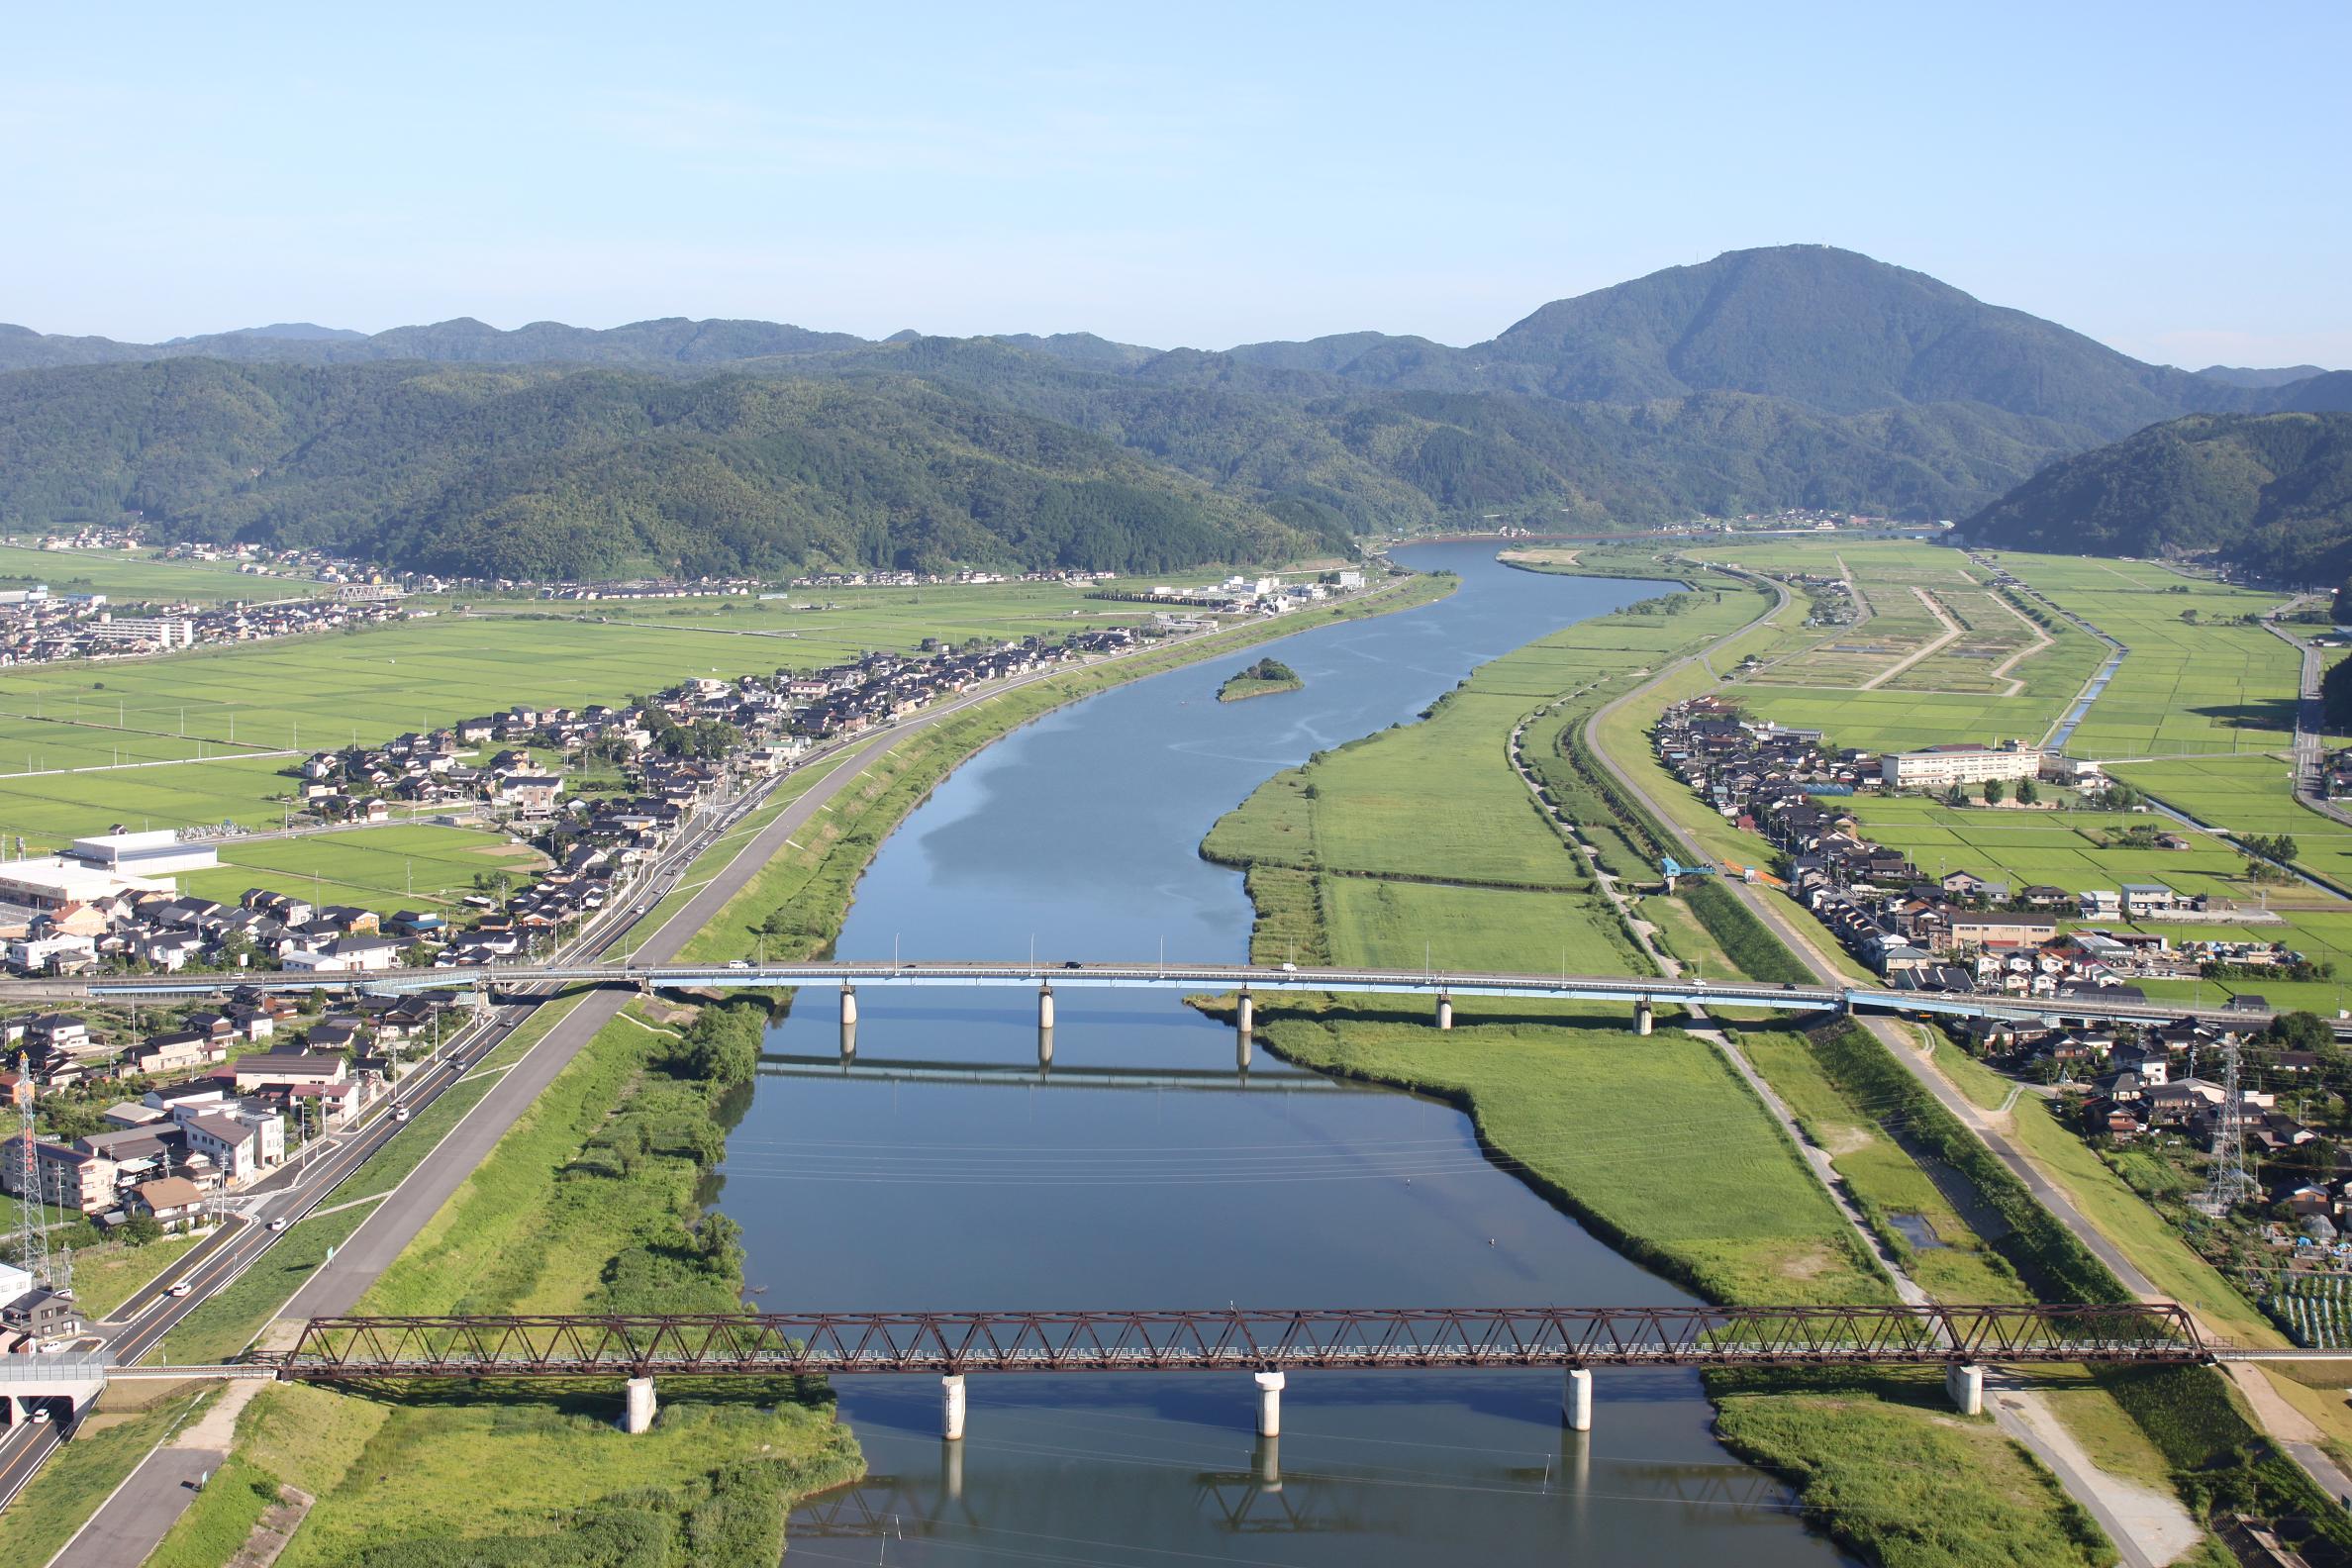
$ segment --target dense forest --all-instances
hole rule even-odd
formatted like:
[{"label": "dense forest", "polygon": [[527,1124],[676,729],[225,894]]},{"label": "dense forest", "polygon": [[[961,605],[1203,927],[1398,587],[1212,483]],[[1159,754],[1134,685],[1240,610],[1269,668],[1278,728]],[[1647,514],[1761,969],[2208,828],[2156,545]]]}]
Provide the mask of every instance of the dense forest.
[{"label": "dense forest", "polygon": [[595,577],[649,571],[728,574],[806,566],[936,569],[962,563],[1152,572],[1208,561],[1285,558],[1344,542],[1308,512],[1302,529],[1080,430],[921,386],[718,377],[697,382],[594,370],[461,370],[413,364],[358,368],[295,368],[191,360],[0,375],[0,521],[12,527],[139,513],[163,536],[335,547],[429,570],[482,575]]},{"label": "dense forest", "polygon": [[[657,320],[602,331],[539,322],[508,333],[468,319],[366,336],[297,324],[143,345],[0,327],[0,522],[19,529],[137,511],[171,533],[328,544],[439,569],[536,574],[963,562],[1150,569],[1325,546],[1347,535],[1463,523],[1592,532],[1808,505],[1925,520],[1974,513],[2061,459],[2182,415],[2352,410],[2352,374],[2215,367],[2198,374],[2139,362],[2048,322],[1983,303],[1927,276],[1820,245],[1734,252],[1545,306],[1488,342],[1464,347],[1373,332],[1206,352],[1126,344],[1083,333],[945,340],[906,332],[880,342],[765,322]],[[2185,512],[2164,538],[2201,537]]]},{"label": "dense forest", "polygon": [[2152,427],[2116,443],[2062,460],[1966,521],[1961,531],[1969,539],[2008,546],[2084,553],[2151,555],[2207,550],[2257,573],[2295,582],[2334,584],[2352,573],[2352,413],[2190,417]]}]

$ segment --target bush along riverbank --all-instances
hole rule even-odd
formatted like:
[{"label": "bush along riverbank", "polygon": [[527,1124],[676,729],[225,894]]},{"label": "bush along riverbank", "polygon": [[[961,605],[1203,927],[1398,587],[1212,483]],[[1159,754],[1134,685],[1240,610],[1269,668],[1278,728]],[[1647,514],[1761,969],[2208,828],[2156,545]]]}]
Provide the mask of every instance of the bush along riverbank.
[{"label": "bush along riverbank", "polygon": [[1220,702],[1228,703],[1303,689],[1304,681],[1288,666],[1268,656],[1229,677],[1221,686],[1217,696]]},{"label": "bush along riverbank", "polygon": [[[1602,929],[1606,891],[1552,839],[1520,831],[1525,785],[1511,770],[1513,727],[1530,774],[1606,870],[1650,859],[1662,833],[1580,761],[1582,718],[1677,653],[1734,630],[1756,607],[1747,593],[1715,599],[1684,595],[1692,621],[1624,614],[1584,625],[1574,651],[1550,637],[1481,668],[1425,721],[1348,744],[1269,782],[1213,828],[1203,853],[1246,870],[1257,958],[1418,965],[1426,931],[1443,931],[1441,965],[1543,971],[1563,962],[1558,932]],[[1457,999],[1456,1029],[1437,1034],[1419,1008],[1355,999],[1274,1005],[1258,999],[1262,1042],[1294,1063],[1447,1099],[1467,1113],[1488,1155],[1637,1261],[1711,1299],[1735,1304],[1891,1301],[1894,1284],[1782,1129],[1716,1046],[1666,1025],[1636,1042],[1624,1018],[1598,1007],[1515,1003],[1491,1020]],[[1707,1380],[1725,1444],[1797,1485],[1808,1517],[1864,1559],[1895,1565],[2107,1564],[2115,1555],[2094,1521],[2045,1469],[1988,1420],[1956,1417],[1933,1370],[1861,1375],[1760,1373]],[[1925,1122],[1898,1092],[1915,1086],[1871,1035],[1845,1025],[1811,1035],[1730,1029],[1729,1035],[1837,1163],[1837,1177],[1883,1249],[1952,1300],[2110,1300],[2103,1270],[2026,1193],[2004,1190],[1988,1149],[1888,1133],[1881,1121]],[[2187,1392],[2202,1444],[2150,1431],[2138,1476],[2200,1500],[2231,1447],[2227,1401],[2208,1406],[2199,1385]],[[1726,890],[1702,879],[1686,892],[1690,933],[1721,948],[1741,969],[1795,980],[1802,969]],[[1984,1185],[1986,1235],[1978,1236],[1920,1163],[1943,1160]],[[2070,1393],[2067,1420],[2130,1430],[2125,1391]],[[1581,972],[1643,973],[1644,965],[1579,933],[1565,956]],[[1912,1255],[1892,1217],[1925,1212],[1951,1244]],[[1418,835],[1392,831],[1397,811],[1422,809],[1436,827]],[[1417,881],[1430,857],[1454,867],[1456,886],[1439,889]],[[1448,822],[1477,822],[1476,841],[1453,842]],[[2271,1473],[2283,1514],[2297,1477]],[[2169,1473],[2201,1465],[2202,1483]]]},{"label": "bush along riverbank", "polygon": [[[241,1414],[232,1464],[179,1520],[155,1561],[220,1563],[211,1545],[244,1532],[261,1500],[288,1483],[318,1500],[279,1561],[283,1568],[413,1568],[466,1561],[544,1568],[772,1565],[783,1550],[785,1515],[800,1496],[856,1478],[863,1464],[821,1380],[698,1384],[681,1378],[660,1384],[661,1411],[652,1431],[632,1437],[616,1429],[621,1391],[611,1386],[481,1385],[350,1395],[299,1384],[265,1387]],[[754,1002],[689,1010],[638,1003],[590,1041],[361,1302],[361,1313],[571,1313],[736,1310],[743,1294],[736,1226],[700,1203],[755,1068],[766,1012]]]}]

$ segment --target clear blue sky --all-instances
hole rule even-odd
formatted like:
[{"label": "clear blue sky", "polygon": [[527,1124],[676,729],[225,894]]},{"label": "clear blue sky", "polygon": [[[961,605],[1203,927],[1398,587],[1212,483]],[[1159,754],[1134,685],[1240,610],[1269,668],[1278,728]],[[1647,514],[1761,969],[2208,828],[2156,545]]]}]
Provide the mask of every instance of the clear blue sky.
[{"label": "clear blue sky", "polygon": [[140,340],[298,318],[366,330],[471,314],[503,327],[545,318],[601,327],[657,315],[757,317],[861,333],[1072,331],[1198,347],[1375,327],[1462,343],[1490,336],[1542,302],[1735,247],[1824,241],[1917,268],[2156,360],[2352,365],[2352,8],[2327,0],[2245,6],[2037,3],[2025,5],[833,5],[17,7],[0,104],[0,321]]}]

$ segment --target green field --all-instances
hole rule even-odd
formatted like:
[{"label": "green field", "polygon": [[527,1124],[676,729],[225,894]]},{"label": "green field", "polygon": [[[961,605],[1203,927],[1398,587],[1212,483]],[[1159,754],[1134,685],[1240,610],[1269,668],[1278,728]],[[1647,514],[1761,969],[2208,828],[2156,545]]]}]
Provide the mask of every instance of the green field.
[{"label": "green field", "polygon": [[2130,652],[2068,744],[2071,754],[2103,758],[2266,751],[2290,743],[2301,658],[2295,649],[2260,628],[2226,624],[2277,607],[2280,595],[2228,587],[2150,563],[2003,552],[1999,562],[2061,606],[2124,643]]},{"label": "green field", "polygon": [[[2125,881],[2162,883],[2183,894],[2210,893],[2234,899],[2252,899],[2258,890],[2242,876],[2245,854],[2218,837],[2195,833],[2156,816],[2074,810],[1954,808],[1921,796],[1863,796],[1837,803],[1855,816],[1865,838],[1906,851],[1930,879],[1949,871],[1967,871],[2019,888],[2031,884],[2055,886],[2074,894],[2094,888],[2116,889]],[[2153,827],[2185,836],[2193,846],[2182,850],[2102,847],[2101,837],[2132,827]]]},{"label": "green field", "polygon": [[[313,750],[383,739],[519,705],[616,704],[693,676],[728,677],[835,663],[869,649],[913,650],[927,638],[1000,640],[1134,623],[1150,615],[1147,606],[1091,600],[1079,588],[1008,584],[960,589],[842,589],[823,596],[840,608],[794,612],[740,600],[711,623],[715,608],[660,600],[644,610],[597,607],[593,620],[548,611],[438,617],[365,630],[142,659],[30,666],[0,672],[0,833],[49,844],[113,824],[277,823],[290,781],[278,776],[286,758],[257,753]],[[137,761],[171,761],[172,767],[123,767]]]},{"label": "green field", "polygon": [[24,545],[0,545],[0,580],[46,582],[56,596],[71,592],[104,593],[112,602],[168,601],[215,602],[231,600],[270,601],[330,594],[333,587],[304,577],[240,573],[234,565],[214,562],[167,561],[151,550],[46,550]]},{"label": "green field", "polygon": [[348,904],[387,914],[404,909],[456,913],[459,899],[476,891],[475,876],[506,871],[519,884],[547,863],[545,857],[502,833],[423,825],[387,826],[221,844],[221,868],[178,876],[181,892],[233,905],[249,888],[260,886],[323,904]]}]

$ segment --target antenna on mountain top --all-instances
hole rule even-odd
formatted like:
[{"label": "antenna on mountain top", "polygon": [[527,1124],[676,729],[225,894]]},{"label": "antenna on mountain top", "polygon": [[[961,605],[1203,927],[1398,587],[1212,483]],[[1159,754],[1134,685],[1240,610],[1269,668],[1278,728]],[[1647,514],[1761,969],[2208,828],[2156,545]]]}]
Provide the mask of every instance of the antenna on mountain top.
[{"label": "antenna on mountain top", "polygon": [[2210,1218],[2219,1219],[2255,1193],[2255,1183],[2244,1167],[2243,1096],[2241,1086],[2239,1045],[2234,1032],[2225,1038],[2224,1093],[2206,1188],[2195,1207]]}]

